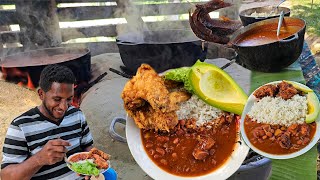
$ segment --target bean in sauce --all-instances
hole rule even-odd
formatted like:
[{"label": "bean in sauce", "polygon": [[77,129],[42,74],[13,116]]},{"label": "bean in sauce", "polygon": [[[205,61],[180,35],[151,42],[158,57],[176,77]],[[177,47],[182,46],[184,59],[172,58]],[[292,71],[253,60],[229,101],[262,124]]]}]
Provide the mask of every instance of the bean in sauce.
[{"label": "bean in sauce", "polygon": [[251,144],[262,151],[273,154],[289,154],[298,151],[308,145],[312,139],[315,133],[316,129],[316,124],[315,122],[308,124],[307,123],[301,124],[294,124],[288,127],[284,126],[276,125],[271,125],[257,122],[253,120],[247,115],[245,119],[244,126],[245,132]]},{"label": "bean in sauce", "polygon": [[[209,125],[194,129],[186,127],[194,127],[188,120],[178,121],[180,122],[173,132],[168,133],[164,132],[156,132],[152,130],[141,130],[141,134],[142,140],[145,150],[154,163],[161,168],[169,173],[181,176],[186,176],[190,177],[203,175],[211,172],[220,167],[230,157],[236,143],[237,133],[237,129],[238,129],[235,117],[227,122],[225,116],[222,123],[220,118],[219,126]],[[192,154],[196,152],[198,149],[200,154]],[[206,150],[200,149],[199,151],[200,146]]]}]

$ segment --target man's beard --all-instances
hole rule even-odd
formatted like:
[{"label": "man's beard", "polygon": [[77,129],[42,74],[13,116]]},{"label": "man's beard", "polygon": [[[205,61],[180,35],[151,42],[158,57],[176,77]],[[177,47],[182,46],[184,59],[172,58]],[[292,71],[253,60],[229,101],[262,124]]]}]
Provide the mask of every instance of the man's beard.
[{"label": "man's beard", "polygon": [[45,109],[49,115],[55,119],[59,119],[58,120],[63,118],[64,117],[58,118],[57,118],[54,116],[52,111],[50,111],[50,109],[46,106],[46,102],[44,99],[43,104]]}]

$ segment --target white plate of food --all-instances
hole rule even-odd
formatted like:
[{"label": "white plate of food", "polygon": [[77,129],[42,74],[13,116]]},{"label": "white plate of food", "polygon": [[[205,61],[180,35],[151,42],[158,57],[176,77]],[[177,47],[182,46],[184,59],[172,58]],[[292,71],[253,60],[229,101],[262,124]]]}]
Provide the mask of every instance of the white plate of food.
[{"label": "white plate of food", "polygon": [[315,93],[308,87],[300,83],[289,81],[274,81],[259,87],[250,95],[242,115],[240,124],[241,130],[241,134],[245,142],[251,149],[259,154],[272,159],[287,159],[296,157],[305,153],[309,150],[316,144],[320,137],[320,128],[319,123],[320,119],[319,115],[319,101]]},{"label": "white plate of food", "polygon": [[70,155],[67,159],[67,166],[73,171],[79,174],[89,176],[97,176],[102,173],[106,172],[110,167],[110,160],[109,162],[110,155],[107,154],[95,148],[93,148],[88,152],[81,152]]},{"label": "white plate of food", "polygon": [[[129,148],[133,157],[138,164],[148,175],[154,179],[168,179],[172,180],[185,179],[214,179],[219,180],[226,179],[239,169],[247,154],[249,149],[241,139],[237,139],[240,141],[234,143],[234,147],[231,149],[232,153],[228,155],[227,159],[223,162],[216,168],[214,167],[210,167],[210,163],[208,163],[208,169],[205,174],[200,172],[202,171],[198,171],[198,176],[195,172],[191,177],[187,171],[183,172],[179,175],[173,174],[174,172],[164,168],[166,166],[162,166],[158,163],[162,163],[160,158],[159,161],[157,161],[149,155],[151,155],[147,150],[152,148],[146,148],[145,140],[143,139],[143,135],[140,129],[136,127],[133,119],[127,116],[126,131],[126,135]],[[172,156],[173,152],[166,160],[167,162]],[[185,152],[177,153],[178,157]],[[221,149],[217,150],[222,152],[225,150]],[[179,163],[179,166],[182,167],[182,163]],[[194,160],[191,156],[189,160]],[[184,164],[187,166],[191,165],[190,164]],[[173,167],[171,168],[175,169],[178,167]],[[172,141],[171,137],[169,141]]]},{"label": "white plate of food", "polygon": [[[139,77],[131,80],[126,86],[124,91],[126,95],[123,97],[128,114],[126,120],[126,136],[128,145],[132,155],[138,164],[148,175],[154,179],[168,179],[172,180],[183,179],[226,179],[238,170],[248,153],[249,149],[240,137],[240,116],[230,113],[222,111],[207,104],[201,100],[195,95],[189,94],[173,84],[166,84],[166,88],[161,85],[163,82],[155,72],[149,71],[150,67],[145,66],[145,72],[140,71]],[[154,97],[143,90],[135,92],[133,85],[134,84],[145,89],[149,88],[149,92],[165,93],[167,87],[170,91],[171,101],[185,101],[180,106],[180,110],[176,112],[165,110],[172,107],[169,102],[159,106],[159,101],[165,102],[166,98],[159,96]],[[138,93],[143,93],[148,94],[147,102],[137,99],[133,101],[131,98]],[[195,112],[193,117],[186,117],[189,111]],[[161,109],[155,113],[153,107]],[[179,116],[174,123],[175,118],[175,112]],[[144,108],[146,109],[136,111],[137,108]],[[129,116],[134,116],[134,119]]]}]

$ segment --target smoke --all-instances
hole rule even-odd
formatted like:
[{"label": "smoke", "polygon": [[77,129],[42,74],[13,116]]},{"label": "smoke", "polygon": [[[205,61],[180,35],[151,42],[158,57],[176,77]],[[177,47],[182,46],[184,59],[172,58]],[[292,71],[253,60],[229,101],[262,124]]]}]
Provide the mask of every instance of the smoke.
[{"label": "smoke", "polygon": [[[206,3],[208,0],[200,0],[194,3],[187,1],[187,2],[180,0],[173,0],[165,4],[143,5],[141,4],[137,5],[137,4],[127,0],[120,0],[118,5],[119,7],[115,14],[116,17],[122,17],[126,18],[127,22],[127,26],[117,26],[117,34],[124,39],[129,40],[135,42],[143,42],[145,36],[143,32],[146,31],[153,32],[151,31],[166,30],[172,30],[176,29],[185,30],[191,30],[190,26],[188,22],[188,13],[190,9],[194,9],[196,4]],[[225,1],[233,4],[233,6],[226,8],[216,10],[216,12],[219,12],[219,17],[223,16],[227,17],[231,19],[239,19],[239,8],[241,4],[241,0],[225,0]],[[149,19],[142,16],[150,16],[154,19],[159,20],[154,22],[147,22],[142,19]],[[184,17],[180,15],[184,13]],[[165,39],[166,37],[162,37]]]},{"label": "smoke", "polygon": [[[149,32],[161,30],[170,30],[174,29],[191,30],[188,21],[188,16],[184,16],[183,21],[181,14],[187,15],[190,8],[194,8],[194,4],[197,4],[203,1],[204,4],[207,0],[199,0],[196,2],[192,3],[193,0],[188,1],[176,0],[170,0],[165,4],[152,4],[144,5],[141,3],[137,5],[137,1],[129,0],[118,0],[117,8],[114,12],[113,17],[118,18],[125,18],[126,24],[121,24],[116,25],[116,32],[106,27],[109,25],[103,24],[98,28],[91,28],[87,27],[83,28],[79,27],[71,28],[65,28],[61,29],[59,26],[59,20],[56,12],[60,12],[59,16],[63,16],[65,20],[70,18],[70,22],[76,19],[84,18],[86,13],[94,13],[93,11],[89,11],[84,7],[76,12],[72,11],[63,11],[67,14],[62,14],[60,10],[54,0],[48,1],[36,0],[32,1],[28,0],[16,1],[17,18],[19,22],[21,35],[19,39],[22,45],[24,51],[41,48],[61,46],[77,46],[86,47],[89,44],[81,43],[67,44],[72,40],[78,38],[84,38],[102,36],[111,37],[104,34],[113,34],[110,36],[126,36],[130,37],[133,42],[143,42],[145,37],[144,32]],[[241,2],[240,0],[224,0],[235,4],[234,8],[227,8],[219,11],[221,15],[229,17],[232,16],[231,19],[238,18],[238,7]],[[0,58],[9,54],[21,51],[22,48],[9,48],[1,49],[2,45],[0,41]],[[103,6],[112,6],[115,4],[100,4]],[[112,14],[112,12],[104,12],[107,14]],[[151,19],[157,20],[153,23]],[[141,0],[141,2],[147,2],[142,0]],[[68,41],[67,43],[61,41]],[[80,14],[81,18],[78,17]]]},{"label": "smoke", "polygon": [[20,30],[22,34],[22,39],[21,37],[22,44],[28,47],[38,48],[49,47],[55,47],[61,45],[61,34],[59,28],[59,23],[58,17],[56,13],[57,9],[55,1],[52,0],[48,2],[40,1],[26,1],[22,3],[16,3],[16,13],[19,20]]},{"label": "smoke", "polygon": [[34,0],[36,1],[23,0],[15,2],[16,9],[15,14],[16,19],[20,27],[20,31],[17,39],[21,43],[10,43],[8,47],[1,49],[0,53],[0,58],[2,59],[6,56],[12,54],[30,50],[35,49],[53,47],[59,46],[61,43],[61,34],[59,28],[59,22],[57,14],[55,13],[57,10],[56,4],[54,0],[48,1]]},{"label": "smoke", "polygon": [[[167,4],[157,4],[149,5],[133,3],[132,1],[120,0],[118,4],[118,9],[115,13],[115,17],[124,17],[127,22],[126,26],[117,26],[117,32],[118,36],[124,39],[129,40],[135,42],[144,42],[145,32],[149,32],[146,34],[149,36],[151,32],[155,31],[164,30],[170,30],[177,29],[190,30],[190,28],[180,21],[181,15],[180,17],[181,11],[184,15],[188,13],[188,9],[194,5],[190,4],[182,3],[183,5],[179,4],[182,0],[175,0],[171,1]],[[180,13],[173,14],[170,12],[178,12]],[[180,10],[183,8],[185,10]]]},{"label": "smoke", "polygon": [[[121,17],[126,19],[127,23],[127,25],[123,26],[117,26],[117,34],[118,36],[122,36],[126,39],[130,39],[135,42],[143,42],[143,31],[147,31],[148,29],[145,25],[141,17],[142,15],[142,11],[139,11],[132,2],[133,1],[124,0],[120,0],[117,5],[119,6],[114,14],[115,17]],[[134,34],[137,36],[132,36],[128,34]]]}]

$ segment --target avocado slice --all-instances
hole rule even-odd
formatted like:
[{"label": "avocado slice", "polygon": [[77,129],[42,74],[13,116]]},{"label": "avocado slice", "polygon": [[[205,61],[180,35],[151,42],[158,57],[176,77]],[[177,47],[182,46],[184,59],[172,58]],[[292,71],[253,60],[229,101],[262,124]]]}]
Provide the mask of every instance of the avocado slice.
[{"label": "avocado slice", "polygon": [[296,89],[301,91],[307,94],[307,100],[308,112],[306,116],[306,123],[310,123],[314,122],[317,118],[319,114],[320,107],[319,105],[319,101],[316,95],[313,91],[313,90],[307,87],[303,86],[302,86],[298,83],[292,81],[288,81],[284,80],[286,82],[293,85]]},{"label": "avocado slice", "polygon": [[310,123],[314,122],[317,118],[319,114],[320,107],[319,106],[319,101],[316,95],[313,91],[313,90],[307,87],[303,86],[302,86],[298,83],[292,81],[288,81],[284,80],[286,82],[293,85],[296,89],[301,91],[307,94],[307,100],[308,112],[306,116],[306,123]]},{"label": "avocado slice", "polygon": [[291,81],[284,80],[284,82],[286,82],[292,85],[294,85],[292,86],[296,88],[296,89],[301,91],[305,93],[312,92],[313,92],[313,90],[309,88],[304,87],[295,82]]},{"label": "avocado slice", "polygon": [[193,91],[197,96],[208,104],[215,107],[225,111],[241,115],[248,98],[247,94],[243,90],[234,80],[230,75],[218,67],[212,64],[205,63],[205,62],[198,61],[191,67],[191,71],[189,73],[189,78]]},{"label": "avocado slice", "polygon": [[315,93],[313,92],[308,92],[307,97],[308,115],[307,113],[306,119],[306,123],[310,123],[314,122],[317,118],[319,114],[319,109],[320,109],[319,105],[319,101]]}]

